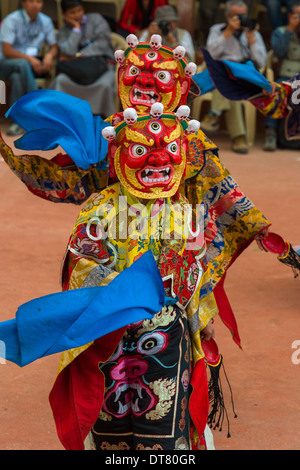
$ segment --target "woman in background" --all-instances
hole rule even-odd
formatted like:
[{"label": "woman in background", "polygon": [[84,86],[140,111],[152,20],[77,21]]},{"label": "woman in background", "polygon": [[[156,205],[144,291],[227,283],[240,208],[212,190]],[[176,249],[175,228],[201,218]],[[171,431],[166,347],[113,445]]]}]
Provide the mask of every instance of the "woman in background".
[{"label": "woman in background", "polygon": [[155,14],[157,8],[168,4],[168,0],[127,0],[125,5],[119,22],[118,27],[117,33],[118,33],[125,37],[130,34],[135,34],[138,38],[143,32],[150,24],[154,20]]}]

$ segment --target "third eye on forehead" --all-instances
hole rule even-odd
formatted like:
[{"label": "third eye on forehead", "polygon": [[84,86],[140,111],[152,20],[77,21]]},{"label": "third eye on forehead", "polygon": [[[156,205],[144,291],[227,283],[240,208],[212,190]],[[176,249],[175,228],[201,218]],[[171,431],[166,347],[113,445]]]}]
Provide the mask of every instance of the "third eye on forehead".
[{"label": "third eye on forehead", "polygon": [[161,124],[158,122],[151,122],[149,125],[149,131],[154,134],[157,134],[161,132],[162,128]]},{"label": "third eye on forehead", "polygon": [[167,126],[167,125],[160,121],[150,121],[150,122],[147,127],[148,131],[154,136],[160,137],[165,143],[169,143],[170,141],[170,135],[172,141],[180,137],[181,133],[180,132],[180,128],[174,123],[172,127]]}]

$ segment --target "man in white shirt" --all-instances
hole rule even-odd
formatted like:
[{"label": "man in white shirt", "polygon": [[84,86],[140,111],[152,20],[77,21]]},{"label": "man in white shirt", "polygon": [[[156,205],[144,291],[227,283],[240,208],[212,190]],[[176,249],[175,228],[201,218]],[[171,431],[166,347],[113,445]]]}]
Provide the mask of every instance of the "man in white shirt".
[{"label": "man in white shirt", "polygon": [[[243,22],[242,16],[247,19],[248,11],[247,5],[243,1],[237,0],[229,0],[225,6],[225,11],[226,23],[218,24],[211,26],[207,41],[207,48],[212,57],[216,60],[222,59],[240,63],[244,63],[251,60],[258,69],[265,65],[267,58],[267,51],[262,37],[258,31],[256,25],[253,29],[250,27],[242,26]],[[247,153],[248,150],[242,105],[241,102],[232,102],[222,97],[218,91],[214,90],[211,105],[211,110],[201,123],[201,127],[203,131],[208,133],[217,132],[220,126],[220,117],[223,112],[226,112],[226,122],[229,133],[232,140],[232,150],[239,153]]]},{"label": "man in white shirt", "polygon": [[[54,26],[51,18],[43,14],[41,11],[43,7],[43,0],[22,0],[22,8],[15,11],[8,15],[3,21],[1,25],[0,38],[0,79],[11,83],[10,105],[26,94],[37,89],[35,77],[44,76],[52,69],[53,60],[57,53],[57,49]],[[13,122],[8,130],[8,135],[17,135],[22,133],[22,129]],[[49,51],[41,60],[38,56],[43,43],[49,45]]]}]

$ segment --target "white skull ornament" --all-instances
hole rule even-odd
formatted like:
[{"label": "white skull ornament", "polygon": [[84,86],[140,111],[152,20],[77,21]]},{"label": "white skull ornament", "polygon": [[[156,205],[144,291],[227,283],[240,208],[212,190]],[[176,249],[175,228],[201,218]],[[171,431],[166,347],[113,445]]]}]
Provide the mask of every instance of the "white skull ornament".
[{"label": "white skull ornament", "polygon": [[112,126],[108,126],[110,127],[107,127],[102,130],[102,134],[105,139],[111,141],[115,140],[116,136],[116,132],[114,127]]},{"label": "white skull ornament", "polygon": [[159,35],[155,34],[151,36],[150,41],[150,45],[152,49],[156,51],[159,50],[162,45],[162,37]]},{"label": "white skull ornament", "polygon": [[137,121],[138,116],[136,110],[133,108],[128,108],[124,110],[123,115],[124,119],[128,125],[132,125],[136,123]]},{"label": "white skull ornament", "polygon": [[187,135],[195,133],[200,129],[200,122],[196,120],[190,120],[188,124],[188,128],[185,130],[185,134]]},{"label": "white skull ornament", "polygon": [[123,50],[116,50],[114,54],[115,59],[118,64],[123,65],[125,62],[125,54]]},{"label": "white skull ornament", "polygon": [[127,43],[129,47],[133,50],[136,48],[139,43],[139,41],[136,35],[132,34],[129,34],[126,38]]},{"label": "white skull ornament", "polygon": [[183,105],[179,107],[176,113],[176,116],[179,121],[185,120],[189,117],[190,113],[190,109],[187,105]]},{"label": "white skull ornament", "polygon": [[150,113],[151,117],[153,117],[155,119],[159,119],[163,113],[164,107],[162,103],[155,103],[151,106]]},{"label": "white skull ornament", "polygon": [[173,56],[176,60],[180,60],[184,58],[186,51],[186,49],[182,46],[177,46],[173,51]]},{"label": "white skull ornament", "polygon": [[185,68],[184,72],[186,77],[191,78],[196,74],[197,69],[197,65],[195,63],[191,62],[190,63],[189,62]]}]

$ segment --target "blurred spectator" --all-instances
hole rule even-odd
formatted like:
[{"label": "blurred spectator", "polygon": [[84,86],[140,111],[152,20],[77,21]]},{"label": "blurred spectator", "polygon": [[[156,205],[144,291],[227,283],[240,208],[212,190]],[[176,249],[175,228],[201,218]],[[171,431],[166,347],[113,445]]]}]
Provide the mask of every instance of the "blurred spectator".
[{"label": "blurred spectator", "polygon": [[86,14],[81,0],[62,0],[61,4],[65,25],[59,29],[57,37],[57,42],[59,49],[59,61],[65,61],[75,59],[79,60],[78,66],[80,71],[80,60],[84,57],[100,56],[104,58],[107,64],[108,69],[95,81],[88,85],[80,84],[74,81],[65,73],[59,73],[50,88],[58,90],[88,101],[94,114],[101,114],[104,118],[114,114],[115,109],[116,86],[114,53],[111,42],[111,31],[108,23],[99,13],[90,13]]},{"label": "blurred spectator", "polygon": [[125,5],[119,22],[118,27],[116,32],[120,34],[125,37],[132,33],[139,37],[149,25],[151,21],[153,21],[155,14],[157,8],[168,4],[168,0],[127,0]]},{"label": "blurred spectator", "polygon": [[[293,4],[288,12],[288,22],[287,26],[280,26],[274,30],[271,36],[271,46],[274,52],[274,56],[279,59],[279,77],[276,81],[280,82],[293,77],[300,72],[300,1],[298,1],[293,3]],[[277,147],[277,140],[278,120],[267,118],[265,123],[266,129],[265,140],[263,148],[266,151],[275,151]]]},{"label": "blurred spectator", "polygon": [[[264,0],[263,2],[265,5],[268,11],[268,15],[270,20],[272,29],[276,29],[276,28],[287,24],[288,19],[287,17],[287,13],[291,8],[293,1],[294,0]],[[286,7],[286,11],[282,11],[282,7]]]},{"label": "blurred spectator", "polygon": [[[242,27],[240,15],[248,15],[248,10],[247,6],[243,1],[237,0],[229,0],[225,6],[225,11],[226,23],[218,24],[214,25],[210,30],[207,42],[207,48],[213,58],[217,60],[224,59],[235,62],[244,63],[251,60],[258,69],[266,65],[267,51],[263,40],[260,34],[257,30],[257,25],[252,29]],[[220,117],[225,110],[226,123],[232,141],[232,150],[238,153],[247,153],[248,151],[242,104],[240,101],[230,101],[225,98],[216,90],[214,90],[211,105],[211,109],[207,116],[201,121],[201,127],[204,132],[217,132],[220,126]]]},{"label": "blurred spectator", "polygon": [[[1,25],[0,40],[0,79],[10,82],[11,86],[10,105],[26,94],[37,89],[35,77],[42,77],[47,75],[50,71],[53,64],[53,60],[57,54],[57,48],[53,20],[41,12],[43,7],[43,0],[23,0],[21,4],[23,7],[8,15],[3,21]],[[19,135],[24,131],[17,124],[12,123],[7,130],[8,135]],[[45,44],[49,46],[49,50],[44,57],[39,57],[40,49]]]},{"label": "blurred spectator", "polygon": [[144,32],[140,37],[140,42],[148,42],[153,34],[158,34],[162,36],[162,45],[175,49],[179,45],[185,47],[186,51],[186,59],[190,61],[195,61],[195,51],[193,41],[190,33],[186,30],[178,28],[178,22],[180,19],[177,15],[175,9],[171,6],[168,5],[157,8],[155,15],[155,19]]},{"label": "blurred spectator", "polygon": [[[205,0],[207,1],[200,0],[199,11],[200,15],[201,29],[202,34],[204,39],[206,39],[210,28],[217,22],[218,16],[222,13],[220,9],[220,4],[225,3],[220,0]],[[246,0],[243,2],[247,5],[249,13],[251,11],[252,7],[256,0]]]}]

